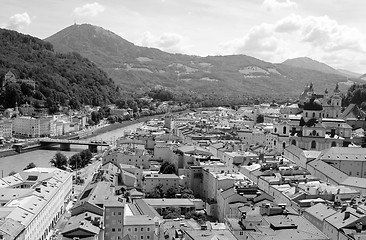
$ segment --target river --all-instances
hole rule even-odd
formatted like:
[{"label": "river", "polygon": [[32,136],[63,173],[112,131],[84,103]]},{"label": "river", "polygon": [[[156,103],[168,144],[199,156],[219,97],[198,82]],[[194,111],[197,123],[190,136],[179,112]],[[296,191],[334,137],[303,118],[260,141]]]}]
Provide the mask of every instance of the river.
[{"label": "river", "polygon": [[[29,163],[33,162],[36,166],[41,167],[51,167],[50,161],[57,151],[59,151],[58,146],[50,150],[37,150],[28,152],[6,157],[0,158],[0,177],[7,176],[12,171],[18,172],[23,170]],[[124,132],[133,131],[137,128],[142,126],[144,123],[137,123],[132,125],[127,126],[89,138],[89,140],[95,140],[100,141],[100,140],[108,142],[115,141],[119,137],[124,136]],[[65,156],[69,157],[87,148],[86,146],[84,147],[77,146],[76,148],[71,148],[70,151],[61,151]]]}]

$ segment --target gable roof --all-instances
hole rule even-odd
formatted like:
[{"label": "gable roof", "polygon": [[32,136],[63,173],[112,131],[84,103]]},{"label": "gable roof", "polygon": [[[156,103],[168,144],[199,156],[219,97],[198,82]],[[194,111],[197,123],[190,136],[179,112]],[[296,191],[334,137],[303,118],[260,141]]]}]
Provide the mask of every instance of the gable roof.
[{"label": "gable roof", "polygon": [[340,117],[343,119],[355,119],[364,118],[365,116],[365,115],[359,108],[356,104],[350,104],[341,115]]}]

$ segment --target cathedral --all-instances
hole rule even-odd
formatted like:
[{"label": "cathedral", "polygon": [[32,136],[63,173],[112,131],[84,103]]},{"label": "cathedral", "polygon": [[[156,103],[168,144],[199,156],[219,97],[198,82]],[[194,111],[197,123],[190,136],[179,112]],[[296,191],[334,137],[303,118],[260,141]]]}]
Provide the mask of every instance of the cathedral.
[{"label": "cathedral", "polygon": [[299,113],[296,115],[289,115],[290,133],[289,144],[295,145],[302,149],[309,150],[318,150],[318,151],[332,147],[339,147],[348,146],[352,133],[352,127],[347,124],[344,120],[340,118],[341,114],[341,105],[342,101],[338,84],[336,86],[331,96],[326,88],[324,95],[319,95],[315,94],[312,83],[305,88],[304,92],[300,95],[299,104]]},{"label": "cathedral", "polygon": [[305,88],[299,98],[298,104],[294,104],[287,106],[281,107],[280,112],[280,116],[278,120],[273,126],[273,130],[266,137],[266,142],[268,147],[278,153],[282,153],[285,148],[291,144],[305,150],[313,150],[320,151],[332,147],[341,147],[349,145],[352,134],[352,128],[345,120],[341,118],[342,100],[338,84],[331,94],[327,89],[322,95],[316,94],[313,88],[313,84],[309,84]]}]

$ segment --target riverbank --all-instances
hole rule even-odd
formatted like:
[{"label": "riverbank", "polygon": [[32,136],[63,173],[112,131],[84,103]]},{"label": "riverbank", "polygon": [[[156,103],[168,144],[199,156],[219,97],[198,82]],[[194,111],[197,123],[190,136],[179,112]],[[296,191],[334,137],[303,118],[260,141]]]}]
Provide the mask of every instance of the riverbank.
[{"label": "riverbank", "polygon": [[[87,135],[83,138],[92,138],[105,133],[109,132],[138,123],[144,122],[148,120],[156,118],[160,118],[165,115],[162,114],[160,115],[148,116],[142,117],[138,119],[127,121],[121,123],[117,123],[111,124],[101,128],[97,129],[90,134]],[[0,151],[0,158],[21,154],[17,152],[13,149],[9,149],[9,150]],[[26,152],[39,149],[39,145],[37,148],[31,148],[26,150],[21,153]]]},{"label": "riverbank", "polygon": [[0,158],[11,156],[19,154],[19,153],[12,149],[10,149],[8,150],[0,151]]},{"label": "riverbank", "polygon": [[148,120],[156,118],[160,118],[164,116],[164,114],[162,114],[160,115],[148,116],[142,117],[138,119],[127,121],[125,121],[121,123],[117,123],[111,124],[107,126],[96,129],[92,134],[85,137],[86,138],[90,138],[95,137],[99,135],[125,127],[135,124],[147,121]]}]

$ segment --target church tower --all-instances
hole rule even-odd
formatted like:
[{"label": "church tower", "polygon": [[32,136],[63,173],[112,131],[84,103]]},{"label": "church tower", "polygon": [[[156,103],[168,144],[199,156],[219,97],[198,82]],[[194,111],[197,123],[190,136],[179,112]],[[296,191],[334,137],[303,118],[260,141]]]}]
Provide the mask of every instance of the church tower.
[{"label": "church tower", "polygon": [[332,113],[331,113],[333,118],[338,118],[341,114],[341,107],[342,99],[340,95],[340,92],[338,82],[334,90],[333,96],[331,98]]}]

